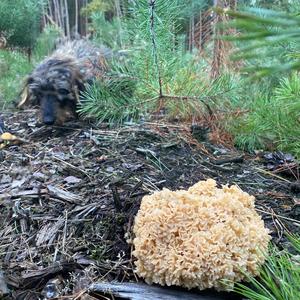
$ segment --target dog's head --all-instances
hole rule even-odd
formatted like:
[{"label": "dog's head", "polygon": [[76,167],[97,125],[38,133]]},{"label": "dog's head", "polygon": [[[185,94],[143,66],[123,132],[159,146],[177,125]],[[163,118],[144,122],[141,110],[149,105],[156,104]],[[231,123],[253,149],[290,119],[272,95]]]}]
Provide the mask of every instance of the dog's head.
[{"label": "dog's head", "polygon": [[30,76],[26,79],[21,101],[18,106],[21,107],[27,104],[35,105],[40,108],[40,116],[43,123],[49,125],[58,124],[62,124],[63,122],[76,116],[76,106],[78,101],[79,93],[84,87],[82,76],[75,62],[70,58],[61,58],[52,58],[38,66]]},{"label": "dog's head", "polygon": [[82,40],[67,42],[63,44],[54,52],[52,56],[43,61],[32,73],[26,80],[21,95],[21,100],[17,107],[22,107],[26,105],[35,105],[40,107],[41,116],[42,122],[49,125],[56,124],[61,124],[66,120],[76,115],[76,106],[79,100],[79,93],[85,89],[84,84],[92,82],[96,78],[103,76],[107,68],[106,61],[106,57],[109,57],[110,53],[109,49],[105,49],[97,48],[87,41]]}]

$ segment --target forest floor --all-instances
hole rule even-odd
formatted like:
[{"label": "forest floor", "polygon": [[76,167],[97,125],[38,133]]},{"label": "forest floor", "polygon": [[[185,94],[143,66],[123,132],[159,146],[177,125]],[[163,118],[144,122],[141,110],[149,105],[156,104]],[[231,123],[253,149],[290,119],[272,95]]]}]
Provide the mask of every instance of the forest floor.
[{"label": "forest floor", "polygon": [[39,294],[56,296],[60,294],[80,296],[92,282],[136,280],[130,245],[126,242],[141,200],[143,196],[164,187],[175,189],[186,188],[200,180],[213,178],[220,184],[235,184],[256,197],[256,209],[271,230],[274,243],[281,247],[288,245],[283,232],[299,232],[300,220],[300,199],[299,166],[289,155],[266,153],[251,155],[210,143],[204,136],[192,134],[189,126],[174,124],[150,123],[113,129],[99,127],[80,121],[68,124],[64,127],[37,127],[34,111],[2,114],[7,130],[22,140],[17,144],[11,144],[0,150],[0,268],[5,274],[5,281],[12,290],[14,299],[38,299]]}]

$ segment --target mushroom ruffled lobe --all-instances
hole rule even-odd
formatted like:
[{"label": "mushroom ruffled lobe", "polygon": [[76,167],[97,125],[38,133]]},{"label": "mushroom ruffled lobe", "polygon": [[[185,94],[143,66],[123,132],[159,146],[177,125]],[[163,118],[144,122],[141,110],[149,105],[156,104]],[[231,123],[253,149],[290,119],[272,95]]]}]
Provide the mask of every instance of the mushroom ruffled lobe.
[{"label": "mushroom ruffled lobe", "polygon": [[209,179],[205,181],[201,181],[186,190],[171,191],[167,189],[157,192],[143,198],[140,209],[136,217],[133,230],[135,237],[133,241],[136,270],[137,274],[150,284],[155,283],[163,285],[174,285],[198,289],[214,288],[218,290],[229,290],[233,287],[233,283],[246,279],[248,275],[258,275],[260,267],[264,262],[270,240],[269,231],[265,227],[263,221],[254,208],[254,197],[242,191],[236,186],[217,188],[215,180]]}]

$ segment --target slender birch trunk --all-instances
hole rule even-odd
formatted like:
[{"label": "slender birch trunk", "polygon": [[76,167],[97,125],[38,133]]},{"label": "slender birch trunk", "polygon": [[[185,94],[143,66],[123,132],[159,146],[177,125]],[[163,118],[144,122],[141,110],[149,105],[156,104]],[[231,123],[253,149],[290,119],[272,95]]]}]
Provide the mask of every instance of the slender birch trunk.
[{"label": "slender birch trunk", "polygon": [[63,31],[66,37],[67,34],[66,33],[66,27],[64,8],[64,1],[60,0],[58,0],[59,10],[59,11],[61,18],[61,22],[63,23],[61,23]]},{"label": "slender birch trunk", "polygon": [[201,52],[202,48],[202,33],[203,35],[202,30],[202,13],[200,10],[199,21],[199,49]]},{"label": "slender birch trunk", "polygon": [[70,32],[70,28],[69,13],[68,5],[67,0],[64,0],[65,8],[65,19],[66,33],[69,40],[71,37]]},{"label": "slender birch trunk", "polygon": [[118,22],[119,39],[120,45],[122,49],[123,44],[122,37],[122,25],[121,21],[122,13],[121,9],[120,2],[119,0],[115,0],[115,6],[116,14]]},{"label": "slender birch trunk", "polygon": [[77,31],[79,31],[78,24],[78,17],[79,19],[78,10],[78,0],[75,0],[75,34],[76,34],[80,33]]},{"label": "slender birch trunk", "polygon": [[58,2],[57,0],[53,0],[54,6],[54,11],[55,21],[56,21],[58,26],[63,29],[61,20],[60,15],[60,11],[59,7]]},{"label": "slender birch trunk", "polygon": [[[86,13],[85,16],[85,28],[84,35],[87,35],[88,23],[88,17]],[[88,0],[85,0],[84,6],[87,6],[88,2]]]}]

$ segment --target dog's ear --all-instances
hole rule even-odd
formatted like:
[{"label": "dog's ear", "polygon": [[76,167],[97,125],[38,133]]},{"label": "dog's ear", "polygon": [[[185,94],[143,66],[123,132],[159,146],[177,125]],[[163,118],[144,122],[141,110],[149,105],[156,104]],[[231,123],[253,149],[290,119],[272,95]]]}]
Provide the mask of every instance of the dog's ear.
[{"label": "dog's ear", "polygon": [[21,108],[27,105],[29,105],[31,96],[30,98],[29,88],[29,84],[33,82],[33,78],[29,76],[26,80],[25,79],[24,85],[20,93],[19,92],[20,101],[17,106],[17,108]]},{"label": "dog's ear", "polygon": [[85,85],[82,79],[80,78],[79,78],[75,80],[75,92],[76,102],[79,103],[80,101],[80,97],[81,93],[85,91]]},{"label": "dog's ear", "polygon": [[81,92],[85,91],[85,87],[84,83],[82,79],[77,79],[76,81],[76,85],[78,89],[79,92]]}]

